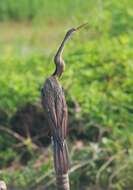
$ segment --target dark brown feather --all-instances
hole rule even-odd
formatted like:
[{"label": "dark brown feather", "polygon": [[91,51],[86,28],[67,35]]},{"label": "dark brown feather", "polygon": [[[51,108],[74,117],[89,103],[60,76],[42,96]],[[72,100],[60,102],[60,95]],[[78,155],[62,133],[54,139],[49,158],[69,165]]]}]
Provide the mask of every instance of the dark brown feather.
[{"label": "dark brown feather", "polygon": [[49,126],[51,130],[51,134],[53,139],[54,157],[54,161],[56,173],[63,174],[67,172],[69,168],[69,161],[68,156],[67,145],[65,141],[65,139],[67,135],[67,122],[68,116],[67,111],[67,107],[65,98],[64,93],[56,77],[54,76],[50,76],[46,81],[42,90],[42,102],[44,109],[46,118],[47,118]]}]

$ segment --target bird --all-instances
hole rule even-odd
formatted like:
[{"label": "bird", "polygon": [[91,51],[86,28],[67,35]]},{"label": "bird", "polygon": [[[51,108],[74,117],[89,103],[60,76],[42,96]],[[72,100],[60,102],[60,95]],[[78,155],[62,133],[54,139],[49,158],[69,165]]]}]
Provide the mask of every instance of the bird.
[{"label": "bird", "polygon": [[7,190],[7,187],[5,182],[4,181],[0,181],[0,190]]},{"label": "bird", "polygon": [[42,103],[44,110],[44,112],[50,128],[54,154],[54,162],[55,170],[57,174],[62,174],[67,173],[70,163],[69,165],[69,160],[67,144],[65,139],[66,139],[68,131],[67,127],[68,113],[67,106],[63,89],[59,82],[59,78],[61,77],[63,72],[65,68],[65,63],[62,57],[63,51],[66,43],[74,33],[82,27],[86,25],[86,23],[85,23],[76,28],[72,28],[68,30],[56,53],[54,57],[54,62],[56,67],[55,70],[51,76],[46,79],[42,88],[41,93],[42,99]]}]

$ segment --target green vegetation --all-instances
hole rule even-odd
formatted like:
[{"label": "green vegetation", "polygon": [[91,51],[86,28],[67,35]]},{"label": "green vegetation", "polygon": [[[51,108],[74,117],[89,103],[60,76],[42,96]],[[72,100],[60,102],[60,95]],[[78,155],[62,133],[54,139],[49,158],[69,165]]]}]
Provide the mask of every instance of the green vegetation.
[{"label": "green vegetation", "polygon": [[[51,149],[48,145],[47,130],[46,124],[42,117],[43,113],[40,104],[40,90],[46,77],[50,75],[54,69],[52,58],[59,43],[68,27],[78,25],[85,21],[89,21],[89,25],[83,30],[75,35],[67,45],[64,57],[66,62],[66,70],[61,80],[61,82],[65,90],[69,109],[69,124],[70,132],[69,143],[71,147],[70,156],[72,161],[71,174],[71,183],[72,189],[98,189],[102,188],[116,190],[128,190],[133,189],[133,115],[133,66],[132,62],[133,58],[132,47],[133,43],[132,30],[132,0],[124,0],[118,1],[114,0],[108,1],[97,0],[96,2],[89,0],[61,1],[31,0],[24,0],[19,1],[15,0],[1,0],[0,5],[0,20],[5,22],[1,24],[0,39],[0,88],[0,178],[5,180],[9,185],[19,189],[34,188],[40,190],[42,186],[48,189],[54,189],[54,180]],[[44,127],[44,137],[39,139],[39,143],[35,139],[39,134]],[[40,123],[34,119],[35,117],[40,119]],[[29,133],[24,133],[25,127]],[[41,123],[43,127],[39,128]]]},{"label": "green vegetation", "polygon": [[54,1],[50,2],[46,0],[32,0],[32,2],[29,0],[19,0],[21,1],[13,0],[5,0],[7,1],[1,0],[0,9],[1,14],[0,15],[0,19],[3,20],[28,20],[45,17],[45,19],[51,20],[56,19],[62,20],[67,19],[71,17],[74,17],[75,20],[78,16],[79,18],[83,12],[87,12],[85,13],[88,14],[88,5],[91,11],[91,7],[94,7],[93,1],[91,0],[88,2],[82,3],[82,1],[80,0],[75,0],[73,3],[71,0],[67,0],[67,2],[64,0],[59,0],[57,3],[57,0],[52,0]]}]

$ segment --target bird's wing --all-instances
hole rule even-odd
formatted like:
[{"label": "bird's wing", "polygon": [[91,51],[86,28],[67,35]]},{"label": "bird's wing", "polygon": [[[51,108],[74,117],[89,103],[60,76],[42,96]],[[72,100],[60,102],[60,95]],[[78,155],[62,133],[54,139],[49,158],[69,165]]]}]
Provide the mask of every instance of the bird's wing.
[{"label": "bird's wing", "polygon": [[62,91],[62,89],[56,98],[56,102],[55,100],[56,104],[56,109],[57,123],[59,130],[59,134],[61,139],[64,140],[66,136],[67,130],[67,108],[65,100],[64,93]]},{"label": "bird's wing", "polygon": [[50,88],[52,88],[50,84],[47,82],[44,88],[43,90],[42,88],[42,94],[43,104],[45,108],[45,114],[47,118],[47,120],[51,129],[51,131],[53,138],[54,141],[57,141],[61,148],[63,145],[63,143],[60,137],[59,132],[59,127],[57,121],[56,109],[55,104],[55,99],[54,95],[56,94],[53,93],[53,89]]}]

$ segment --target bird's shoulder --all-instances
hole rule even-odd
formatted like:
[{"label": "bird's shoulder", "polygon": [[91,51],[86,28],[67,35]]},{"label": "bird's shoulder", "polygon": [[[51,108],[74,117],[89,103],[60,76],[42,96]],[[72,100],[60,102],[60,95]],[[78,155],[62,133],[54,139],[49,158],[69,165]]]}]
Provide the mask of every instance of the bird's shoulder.
[{"label": "bird's shoulder", "polygon": [[54,90],[58,90],[62,89],[60,83],[59,85],[58,79],[57,79],[53,76],[50,77],[46,79],[44,84],[44,88],[46,88],[56,91]]},{"label": "bird's shoulder", "polygon": [[58,81],[58,79],[57,79],[53,76],[51,76],[47,78],[44,83],[42,90],[43,94],[49,94],[49,95],[53,94],[54,95],[58,94],[62,94],[62,88]]}]

